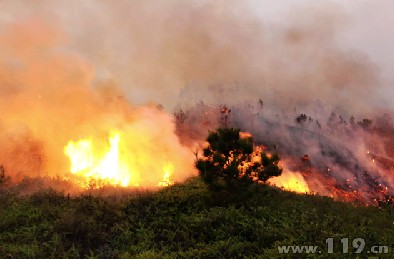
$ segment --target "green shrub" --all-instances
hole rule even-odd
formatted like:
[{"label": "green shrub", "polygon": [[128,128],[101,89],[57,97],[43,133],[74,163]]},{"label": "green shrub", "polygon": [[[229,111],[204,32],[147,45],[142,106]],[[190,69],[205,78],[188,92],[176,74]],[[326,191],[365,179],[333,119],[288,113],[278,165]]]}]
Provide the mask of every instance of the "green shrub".
[{"label": "green shrub", "polygon": [[270,177],[279,176],[282,172],[278,165],[280,158],[277,153],[270,156],[258,149],[254,148],[253,140],[251,136],[240,138],[240,129],[228,128],[220,128],[215,132],[210,132],[206,140],[210,145],[203,149],[203,158],[196,159],[196,167],[199,171],[201,178],[211,186],[215,187],[220,186],[220,182],[224,182],[227,187],[232,187],[246,185],[256,181],[266,182]]}]

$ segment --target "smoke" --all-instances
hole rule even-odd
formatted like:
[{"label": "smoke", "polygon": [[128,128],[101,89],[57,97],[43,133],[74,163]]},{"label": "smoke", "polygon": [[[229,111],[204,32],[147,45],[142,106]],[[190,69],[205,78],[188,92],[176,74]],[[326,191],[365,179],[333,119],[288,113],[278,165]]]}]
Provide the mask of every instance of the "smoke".
[{"label": "smoke", "polygon": [[278,22],[271,22],[272,18],[257,14],[252,8],[270,9],[272,5],[250,1],[157,1],[147,1],[85,1],[81,3],[70,3],[66,1],[36,1],[34,5],[17,1],[11,5],[3,3],[3,8],[9,11],[5,20],[22,20],[37,17],[65,32],[67,42],[64,47],[75,52],[89,61],[94,67],[96,80],[114,80],[125,93],[126,97],[134,103],[142,104],[148,102],[162,103],[170,111],[177,102],[180,89],[194,85],[194,92],[200,93],[207,85],[240,82],[243,89],[237,99],[258,95],[268,96],[283,105],[317,98],[331,106],[350,106],[357,111],[366,111],[365,98],[369,98],[370,105],[378,103],[376,89],[379,85],[378,69],[367,56],[357,51],[338,47],[337,36],[350,20],[344,7],[338,4],[327,3],[296,5],[291,12],[285,14],[285,19]]},{"label": "smoke", "polygon": [[[364,116],[376,117],[376,108],[381,102],[382,83],[379,68],[368,56],[357,50],[338,44],[338,38],[353,16],[341,5],[332,3],[304,4],[297,6],[282,19],[266,18],[252,8],[271,8],[253,1],[163,1],[77,1],[42,1],[2,1],[0,7],[6,11],[0,17],[0,59],[1,129],[2,161],[15,178],[33,173],[55,175],[67,172],[68,162],[62,149],[68,141],[104,134],[112,128],[120,128],[130,135],[145,132],[149,140],[140,144],[150,153],[158,154],[163,149],[174,156],[179,180],[192,173],[192,164],[189,157],[191,150],[180,144],[176,135],[172,116],[156,108],[155,104],[162,104],[168,111],[180,107],[187,111],[187,119],[176,129],[184,144],[190,146],[203,139],[209,129],[213,129],[219,125],[218,105],[226,105],[233,109],[233,124],[252,132],[260,142],[279,145],[280,150],[292,157],[310,153],[315,165],[334,167],[338,165],[337,158],[349,150],[353,153],[345,158],[352,164],[341,167],[342,178],[352,177],[355,164],[368,168],[365,154],[371,143],[377,140],[384,156],[388,156],[386,141],[358,130],[350,140],[346,129],[329,126],[327,120],[332,112],[343,116],[348,123],[352,114],[360,121]],[[294,124],[294,117],[301,113],[306,113],[315,119],[306,131]],[[334,148],[341,155],[327,156],[321,152],[330,153]],[[316,120],[322,124],[323,128],[317,128]],[[259,98],[265,103],[259,108]],[[135,106],[149,104],[144,108]],[[386,175],[378,171],[375,175]]]},{"label": "smoke", "polygon": [[63,150],[68,141],[89,138],[100,138],[105,140],[110,131],[116,130],[122,132],[122,140],[128,146],[120,151],[128,155],[128,160],[138,172],[133,171],[133,179],[137,177],[139,186],[156,186],[163,176],[163,166],[170,162],[175,168],[171,175],[172,181],[180,181],[191,175],[193,155],[189,149],[181,145],[175,133],[175,127],[171,116],[153,105],[142,107],[132,106],[124,97],[114,82],[94,82],[95,68],[79,54],[64,47],[65,34],[55,26],[34,18],[13,23],[5,28],[0,37],[1,45],[0,71],[1,75],[0,89],[1,97],[0,107],[1,113],[0,145],[1,163],[4,167],[7,175],[17,182],[27,176],[56,176],[65,177],[69,176],[69,162]]}]

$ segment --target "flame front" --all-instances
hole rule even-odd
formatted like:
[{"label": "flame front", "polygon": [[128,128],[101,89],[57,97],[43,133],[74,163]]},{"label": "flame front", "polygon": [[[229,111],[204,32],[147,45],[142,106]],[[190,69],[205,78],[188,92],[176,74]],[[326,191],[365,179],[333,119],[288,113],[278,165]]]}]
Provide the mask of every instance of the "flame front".
[{"label": "flame front", "polygon": [[299,173],[288,171],[284,171],[280,176],[269,179],[269,183],[270,183],[279,187],[281,187],[286,190],[295,192],[300,193],[306,193],[310,192],[308,185],[301,174]]},{"label": "flame front", "polygon": [[[117,131],[111,131],[106,141],[91,138],[83,139],[76,141],[69,141],[64,148],[64,152],[68,157],[70,161],[70,172],[75,175],[82,177],[88,182],[91,180],[99,180],[106,184],[117,186],[140,186],[140,175],[142,168],[138,168],[133,161],[133,154],[126,148],[125,144],[122,140],[122,134]],[[163,162],[162,179],[157,182],[156,186],[167,186],[173,183],[170,179],[175,166],[170,162]],[[147,155],[138,157],[145,163],[149,163],[153,159],[147,150]]]},{"label": "flame front", "polygon": [[174,167],[172,163],[167,163],[163,168],[164,173],[162,181],[159,184],[159,186],[168,186],[174,183],[170,180],[170,178],[172,173],[174,169]]}]

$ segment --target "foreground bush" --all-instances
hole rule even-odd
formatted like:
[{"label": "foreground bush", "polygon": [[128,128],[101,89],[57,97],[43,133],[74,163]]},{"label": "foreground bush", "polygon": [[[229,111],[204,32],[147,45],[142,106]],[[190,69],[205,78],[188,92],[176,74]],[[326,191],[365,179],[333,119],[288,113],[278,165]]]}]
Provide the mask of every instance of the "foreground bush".
[{"label": "foreground bush", "polygon": [[[349,246],[349,254],[340,254],[340,238],[364,238],[367,245],[388,245],[394,251],[394,234],[392,210],[384,210],[374,207],[356,207],[351,204],[336,202],[327,197],[294,194],[264,185],[251,185],[236,192],[230,192],[225,189],[212,193],[202,181],[196,178],[185,183],[167,188],[155,193],[134,194],[124,198],[108,197],[98,197],[87,195],[72,197],[51,191],[41,192],[31,196],[19,197],[10,195],[0,196],[0,258],[238,258],[247,257],[278,258],[283,257],[278,252],[278,245],[299,245],[312,244],[321,247],[323,251],[322,258],[327,258],[326,248],[326,239],[332,237],[337,241],[332,258],[351,258],[355,256],[354,251]],[[393,258],[391,253],[386,258]]]},{"label": "foreground bush", "polygon": [[212,186],[218,186],[222,180],[228,188],[241,185],[246,185],[254,181],[267,181],[270,177],[279,176],[282,172],[278,165],[280,158],[277,153],[270,156],[254,147],[252,136],[247,135],[241,138],[239,129],[229,128],[220,128],[215,132],[210,132],[206,140],[210,144],[203,151],[203,158],[199,158],[196,162],[196,166],[200,173],[200,175],[205,182]]}]

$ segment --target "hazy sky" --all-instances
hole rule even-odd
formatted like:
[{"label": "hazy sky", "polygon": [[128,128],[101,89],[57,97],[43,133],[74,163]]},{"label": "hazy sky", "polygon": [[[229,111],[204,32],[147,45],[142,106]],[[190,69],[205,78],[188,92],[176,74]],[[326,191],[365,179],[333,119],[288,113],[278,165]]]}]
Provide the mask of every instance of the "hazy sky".
[{"label": "hazy sky", "polygon": [[394,56],[391,52],[394,45],[394,1],[388,0],[381,0],[377,1],[369,0],[348,1],[338,0],[325,1],[303,0],[296,1],[292,0],[271,1],[267,0],[252,0],[251,5],[257,7],[253,9],[259,14],[263,21],[272,21],[276,23],[286,23],[286,16],[298,8],[311,8],[324,10],[329,4],[338,8],[338,13],[345,16],[345,22],[340,30],[338,30],[338,42],[348,47],[359,49],[369,54],[372,59],[380,64],[386,75],[394,75]]},{"label": "hazy sky", "polygon": [[391,107],[394,107],[394,75],[394,55],[393,51],[394,45],[394,1],[390,0],[381,0],[377,1],[369,0],[356,0],[358,1],[344,0],[318,1],[312,0],[283,0],[279,1],[261,0],[250,0],[251,5],[257,8],[252,8],[261,18],[264,22],[271,21],[275,23],[287,23],[286,17],[293,12],[300,8],[309,9],[317,9],[324,10],[324,8],[335,9],[345,19],[341,26],[337,31],[337,40],[338,44],[346,48],[359,50],[367,54],[371,60],[378,65],[385,85],[380,89],[382,96]]},{"label": "hazy sky", "polygon": [[[211,79],[223,78],[220,74],[236,76],[253,65],[230,65],[227,59],[215,66],[225,66],[217,78],[206,65],[214,65],[221,57],[227,57],[225,48],[220,49],[220,42],[224,46],[240,50],[239,45],[243,44],[245,49],[258,47],[259,40],[266,41],[267,36],[263,35],[256,37],[256,43],[249,43],[253,38],[249,39],[253,33],[259,34],[259,27],[245,28],[246,32],[242,31],[243,25],[237,25],[238,20],[246,26],[252,22],[245,17],[249,15],[242,6],[248,3],[257,16],[265,30],[274,30],[281,26],[290,27],[295,20],[300,26],[319,22],[319,15],[308,15],[313,13],[328,15],[334,24],[324,27],[322,33],[332,33],[329,40],[333,38],[343,52],[356,50],[366,54],[370,60],[377,65],[379,77],[384,79],[378,89],[384,102],[380,105],[389,105],[393,107],[394,57],[392,50],[394,43],[394,1],[388,0],[346,0],[317,1],[313,0],[266,0],[232,1],[233,6],[229,7],[229,1],[182,1],[178,0],[170,1],[161,0],[153,1],[116,1],[86,0],[82,1],[46,0],[18,0],[12,1],[0,0],[0,21],[1,31],[13,22],[42,19],[65,33],[61,44],[65,44],[67,49],[75,50],[82,57],[92,63],[97,78],[113,78],[122,88],[127,90],[128,96],[133,102],[162,102],[166,105],[173,103],[181,87],[201,74]],[[214,41],[213,48],[206,45],[209,40]],[[204,3],[209,6],[205,9],[197,9]],[[239,37],[238,42],[232,43],[232,37]],[[210,22],[215,26],[209,32]],[[231,26],[238,29],[232,32]],[[235,16],[234,24],[230,23]],[[169,60],[163,63],[159,60]],[[178,45],[172,47],[173,42]]]}]

